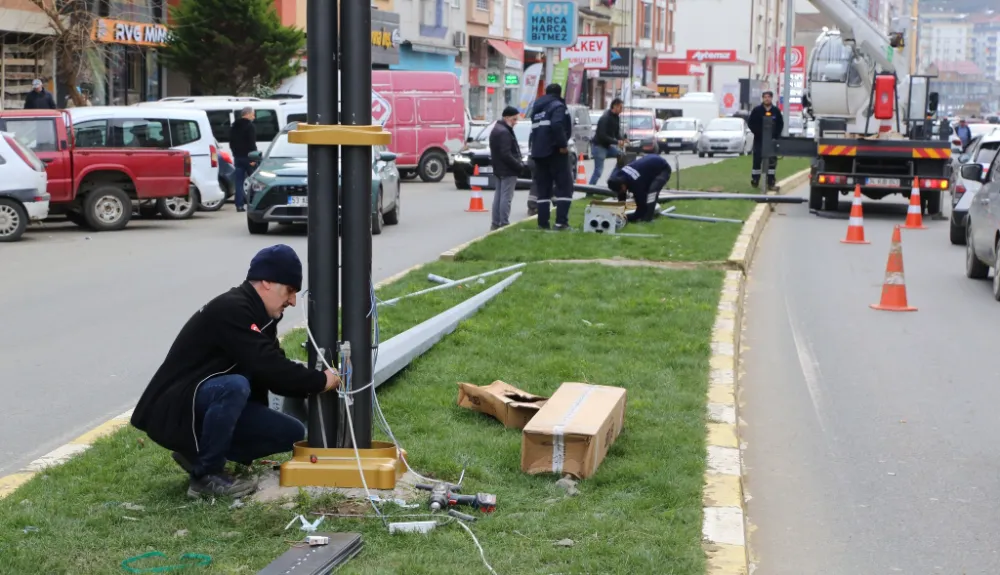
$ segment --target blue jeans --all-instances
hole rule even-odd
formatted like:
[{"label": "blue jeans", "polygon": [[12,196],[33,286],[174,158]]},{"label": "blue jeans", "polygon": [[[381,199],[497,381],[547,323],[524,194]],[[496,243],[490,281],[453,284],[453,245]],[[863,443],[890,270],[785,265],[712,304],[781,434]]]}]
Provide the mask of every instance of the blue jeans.
[{"label": "blue jeans", "polygon": [[295,443],[305,438],[305,428],[298,420],[273,410],[266,405],[249,401],[251,387],[247,378],[241,375],[222,375],[207,380],[199,386],[195,399],[196,428],[198,432],[199,453],[196,458],[190,458],[195,465],[195,477],[222,472],[228,459],[248,466],[256,459],[278,453],[290,451]]},{"label": "blue jeans", "polygon": [[588,184],[593,185],[597,184],[603,172],[605,162],[608,157],[617,158],[620,153],[619,148],[615,145],[604,147],[593,144],[591,152],[595,164],[594,171]]},{"label": "blue jeans", "polygon": [[234,173],[235,195],[234,202],[237,209],[242,209],[245,204],[245,198],[244,185],[246,178],[252,171],[249,158],[245,157],[242,158],[234,157]]}]

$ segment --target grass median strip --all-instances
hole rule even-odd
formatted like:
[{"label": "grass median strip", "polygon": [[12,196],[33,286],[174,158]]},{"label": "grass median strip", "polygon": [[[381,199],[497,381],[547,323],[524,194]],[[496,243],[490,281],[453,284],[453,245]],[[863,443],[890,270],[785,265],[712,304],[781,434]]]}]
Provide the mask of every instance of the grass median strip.
[{"label": "grass median strip", "polygon": [[[554,259],[590,259],[620,257],[658,261],[721,261],[727,258],[741,229],[739,225],[728,223],[709,223],[658,218],[655,222],[626,226],[624,233],[660,234],[660,238],[611,237],[595,234],[575,234],[567,238],[560,234],[536,232],[537,226],[534,220],[515,225],[505,233],[495,234],[473,244],[458,254],[455,259],[461,261],[490,261],[509,262],[540,261]],[[751,156],[726,159],[718,163],[684,168],[681,159],[680,188],[686,190],[709,191],[733,193],[758,193],[750,184]],[[675,202],[677,213],[745,220],[757,204],[745,201],[700,200]],[[789,158],[778,161],[777,177],[779,181],[809,167],[808,159]],[[582,223],[584,210],[590,199],[574,201],[569,222],[579,230]],[[676,174],[667,185],[671,190],[676,188]]]},{"label": "grass median strip", "polygon": [[[599,265],[534,263],[509,289],[379,391],[384,412],[410,455],[412,465],[423,473],[453,480],[465,466],[467,491],[489,491],[499,495],[499,512],[472,525],[497,573],[703,573],[701,490],[705,463],[705,396],[711,331],[723,273],[715,270],[670,270]],[[314,499],[301,495],[294,510],[257,502],[231,509],[229,500],[195,504],[184,497],[186,479],[163,449],[139,441],[143,434],[127,429],[99,441],[86,454],[39,476],[0,503],[0,556],[6,573],[119,573],[121,560],[157,549],[173,559],[187,552],[213,556],[212,573],[254,573],[287,548],[286,539],[299,539],[301,532],[282,529],[296,513],[335,509],[364,512],[364,506],[330,497]],[[579,484],[580,495],[568,496],[547,477],[520,473],[520,433],[455,405],[458,380],[484,385],[498,378],[533,393],[550,394],[565,380],[626,387],[629,391],[625,429],[596,476]],[[363,532],[366,550],[342,569],[343,573],[463,574],[485,572],[466,533],[451,525],[429,534],[389,536],[376,520],[327,518],[325,529]],[[442,290],[383,307],[380,312],[383,338],[392,336],[502,279],[491,277],[483,284]],[[429,286],[427,272],[457,279],[500,266],[490,262],[437,262],[378,292],[382,300]],[[293,333],[286,343],[291,354],[299,355],[302,335]],[[562,539],[573,539],[572,548],[552,545]]]}]

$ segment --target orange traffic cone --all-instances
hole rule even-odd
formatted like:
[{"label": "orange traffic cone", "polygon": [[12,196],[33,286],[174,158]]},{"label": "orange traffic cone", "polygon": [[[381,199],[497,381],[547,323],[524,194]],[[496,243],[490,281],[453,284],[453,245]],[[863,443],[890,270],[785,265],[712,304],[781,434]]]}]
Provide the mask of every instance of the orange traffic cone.
[{"label": "orange traffic cone", "polygon": [[[472,194],[467,212],[488,212],[485,208],[481,191],[483,189],[478,185],[470,185]],[[480,173],[478,165],[474,167],[473,179],[474,177],[476,182],[479,181]]]},{"label": "orange traffic cone", "polygon": [[905,285],[900,227],[896,225],[894,229],[890,251],[887,263],[880,304],[870,304],[872,309],[888,311],[917,311],[917,309],[908,305]]},{"label": "orange traffic cone", "polygon": [[584,162],[583,154],[578,154],[577,175],[576,184],[581,184],[585,185],[588,184]]},{"label": "orange traffic cone", "polygon": [[927,229],[922,222],[922,207],[919,186],[916,182],[911,190],[910,203],[908,207],[906,220],[903,229]]},{"label": "orange traffic cone", "polygon": [[855,190],[851,208],[848,230],[846,238],[840,241],[843,243],[858,244],[869,244],[870,242],[865,240],[861,194],[860,184],[857,184]]}]

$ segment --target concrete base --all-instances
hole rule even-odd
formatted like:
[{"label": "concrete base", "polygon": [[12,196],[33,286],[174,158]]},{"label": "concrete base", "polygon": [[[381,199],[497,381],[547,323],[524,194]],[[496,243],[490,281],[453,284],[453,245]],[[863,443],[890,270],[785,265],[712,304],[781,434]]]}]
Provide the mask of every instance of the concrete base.
[{"label": "concrete base", "polygon": [[[358,461],[354,449],[348,448],[313,448],[303,441],[294,445],[292,459],[281,465],[280,482],[281,487],[335,487],[358,488],[363,487]],[[372,441],[372,448],[359,450],[361,466],[368,489],[392,490],[407,468],[401,458],[406,456],[404,451],[397,456],[397,449],[392,443]]]}]

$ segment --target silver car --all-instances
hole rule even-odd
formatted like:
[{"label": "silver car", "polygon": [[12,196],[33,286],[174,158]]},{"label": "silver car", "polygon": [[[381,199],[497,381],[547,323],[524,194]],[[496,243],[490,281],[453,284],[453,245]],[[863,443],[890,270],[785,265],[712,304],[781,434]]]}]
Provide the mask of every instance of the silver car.
[{"label": "silver car", "polygon": [[956,160],[958,167],[954,170],[952,185],[952,207],[950,221],[950,240],[952,244],[961,245],[965,243],[967,214],[974,197],[982,185],[979,179],[972,180],[962,177],[961,166],[968,164],[978,164],[986,171],[1000,149],[1000,128],[994,132],[974,139],[970,144],[966,152],[958,156]]},{"label": "silver car", "polygon": [[709,121],[698,142],[697,149],[698,157],[713,157],[716,153],[744,155],[752,151],[753,143],[753,135],[744,119],[735,117],[716,118]]},{"label": "silver car", "polygon": [[962,178],[983,184],[974,196],[969,206],[966,230],[966,276],[972,279],[987,279],[991,266],[994,270],[993,291],[995,299],[1000,301],[1000,263],[1000,243],[998,239],[1000,231],[1000,153],[993,160],[989,168],[984,171],[981,165],[975,163],[963,165],[960,171]]}]

